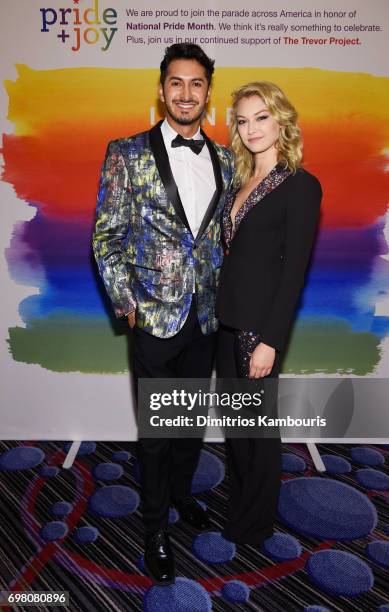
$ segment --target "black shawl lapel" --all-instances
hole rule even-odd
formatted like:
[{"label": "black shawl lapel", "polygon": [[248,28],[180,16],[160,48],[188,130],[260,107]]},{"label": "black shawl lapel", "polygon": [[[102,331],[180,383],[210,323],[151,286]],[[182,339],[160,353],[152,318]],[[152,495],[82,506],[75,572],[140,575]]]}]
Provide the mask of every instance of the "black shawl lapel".
[{"label": "black shawl lapel", "polygon": [[178,216],[190,232],[192,234],[179,194],[170,166],[168,156],[160,128],[162,120],[149,131],[150,145],[156,164],[159,173],[169,199],[173,205]]},{"label": "black shawl lapel", "polygon": [[195,240],[198,241],[208,226],[213,217],[219,199],[223,189],[223,183],[219,159],[216,151],[211,141],[201,128],[201,134],[203,137],[209,150],[212,163],[216,187],[215,191],[205,214]]}]

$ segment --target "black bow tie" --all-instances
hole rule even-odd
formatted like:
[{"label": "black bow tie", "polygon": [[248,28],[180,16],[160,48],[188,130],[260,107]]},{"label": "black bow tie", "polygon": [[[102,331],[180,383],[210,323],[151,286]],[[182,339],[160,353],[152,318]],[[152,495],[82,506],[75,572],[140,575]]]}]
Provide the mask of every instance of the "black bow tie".
[{"label": "black bow tie", "polygon": [[184,146],[189,147],[197,156],[201,152],[204,145],[206,141],[202,140],[186,139],[179,134],[171,141],[171,146],[174,148]]}]

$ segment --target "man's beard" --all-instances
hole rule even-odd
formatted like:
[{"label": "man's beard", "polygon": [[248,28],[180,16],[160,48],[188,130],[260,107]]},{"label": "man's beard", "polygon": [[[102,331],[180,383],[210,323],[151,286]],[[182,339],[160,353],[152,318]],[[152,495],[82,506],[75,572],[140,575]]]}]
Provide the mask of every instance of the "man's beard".
[{"label": "man's beard", "polygon": [[166,110],[170,117],[179,125],[190,125],[197,122],[202,117],[205,110],[203,107],[194,117],[187,118],[183,117],[176,116],[174,112],[166,106]]}]

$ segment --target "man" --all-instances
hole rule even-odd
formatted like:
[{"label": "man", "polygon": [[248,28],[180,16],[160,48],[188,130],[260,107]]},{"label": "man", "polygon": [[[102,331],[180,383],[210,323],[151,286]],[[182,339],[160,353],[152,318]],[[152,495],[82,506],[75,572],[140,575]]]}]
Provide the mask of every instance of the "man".
[{"label": "man", "polygon": [[[93,246],[99,269],[117,316],[127,316],[129,325],[133,330],[133,373],[136,381],[140,378],[205,378],[211,375],[214,356],[217,321],[215,313],[215,296],[222,255],[219,220],[225,194],[232,177],[232,155],[227,149],[210,141],[199,126],[209,98],[214,64],[198,45],[182,43],[167,48],[160,69],[159,97],[165,108],[166,118],[150,130],[129,138],[114,141],[109,144],[100,182]],[[182,519],[201,531],[210,527],[207,514],[190,494],[191,482],[198,462],[202,441],[198,439],[138,439],[142,485],[143,517],[145,528],[145,568],[158,585],[174,582],[174,559],[167,532],[169,504],[175,505]]]}]

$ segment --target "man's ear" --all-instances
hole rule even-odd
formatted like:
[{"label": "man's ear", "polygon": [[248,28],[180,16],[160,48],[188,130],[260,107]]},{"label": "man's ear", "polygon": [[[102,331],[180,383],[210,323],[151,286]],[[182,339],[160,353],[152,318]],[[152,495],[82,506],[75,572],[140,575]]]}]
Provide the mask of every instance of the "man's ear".
[{"label": "man's ear", "polygon": [[159,94],[160,101],[161,100],[164,104],[165,100],[164,96],[163,87],[161,83],[160,83],[158,92]]},{"label": "man's ear", "polygon": [[209,86],[208,89],[206,99],[206,103],[208,103],[211,93],[211,86]]}]

